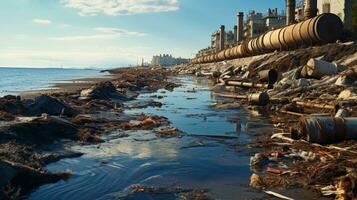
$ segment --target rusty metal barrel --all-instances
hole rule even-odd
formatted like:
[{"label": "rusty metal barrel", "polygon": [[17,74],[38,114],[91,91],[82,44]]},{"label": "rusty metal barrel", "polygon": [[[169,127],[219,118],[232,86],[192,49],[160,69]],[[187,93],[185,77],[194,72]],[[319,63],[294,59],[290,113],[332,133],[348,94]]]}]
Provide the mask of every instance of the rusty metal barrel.
[{"label": "rusty metal barrel", "polygon": [[273,50],[274,48],[271,43],[271,36],[273,32],[274,31],[270,31],[268,32],[264,35],[263,42],[264,45],[267,50]]},{"label": "rusty metal barrel", "polygon": [[274,30],[271,35],[270,41],[273,48],[276,49],[281,49],[283,46],[281,42],[280,41],[280,35],[283,29],[276,29],[278,30]]},{"label": "rusty metal barrel", "polygon": [[300,131],[303,135],[307,136],[307,141],[314,143],[325,144],[336,143],[345,140],[357,140],[357,118],[328,117],[301,117],[299,125],[300,125]]}]

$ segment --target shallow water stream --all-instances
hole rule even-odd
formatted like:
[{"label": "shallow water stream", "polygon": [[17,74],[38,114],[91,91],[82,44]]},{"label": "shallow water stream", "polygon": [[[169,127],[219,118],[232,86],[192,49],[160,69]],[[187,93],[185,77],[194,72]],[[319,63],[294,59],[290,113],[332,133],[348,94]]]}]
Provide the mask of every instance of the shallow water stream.
[{"label": "shallow water stream", "polygon": [[[166,139],[156,137],[151,131],[143,131],[127,132],[129,137],[122,137],[123,133],[114,133],[104,136],[105,143],[98,145],[79,146],[73,147],[74,150],[84,152],[84,157],[65,159],[47,166],[48,170],[55,172],[60,171],[70,170],[74,173],[68,180],[42,186],[31,194],[27,199],[63,199],[67,200],[74,199],[78,200],[99,199],[177,199],[181,195],[172,190],[177,188],[188,189],[205,189],[213,199],[241,199],[264,198],[264,195],[248,187],[251,173],[249,166],[249,160],[254,150],[247,149],[245,145],[257,134],[263,134],[272,131],[272,126],[266,124],[267,119],[260,116],[254,116],[244,109],[227,110],[215,109],[211,105],[216,102],[209,89],[209,81],[192,77],[181,77],[176,80],[183,85],[172,92],[161,90],[153,94],[141,94],[139,100],[151,99],[153,95],[164,97],[156,100],[164,104],[161,108],[150,108],[130,110],[126,113],[142,113],[160,115],[169,118],[173,126],[190,135],[181,137]],[[156,193],[145,193],[131,194],[132,185],[140,185],[167,188],[166,192]],[[231,137],[208,137],[203,135],[226,136]]]}]

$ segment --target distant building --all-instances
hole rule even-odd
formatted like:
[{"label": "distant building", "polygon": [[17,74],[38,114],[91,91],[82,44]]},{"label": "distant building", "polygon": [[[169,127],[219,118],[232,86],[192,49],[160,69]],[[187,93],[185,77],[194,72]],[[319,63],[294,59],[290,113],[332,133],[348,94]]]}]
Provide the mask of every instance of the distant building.
[{"label": "distant building", "polygon": [[[335,14],[340,17],[340,18],[344,24],[344,29],[347,30],[351,30],[351,26],[352,20],[351,22],[352,16],[351,18],[352,12],[352,6],[353,0],[317,0],[317,6],[318,14],[328,13],[332,13]],[[296,17],[297,21],[302,21],[304,18],[304,9],[305,5],[304,0],[300,0],[297,5],[296,10]]]},{"label": "distant building", "polygon": [[265,25],[265,21],[263,19],[263,14],[261,13],[257,13],[254,11],[250,11],[247,16],[247,19],[244,25],[243,31],[244,33],[244,39],[253,38],[260,35],[266,31]]},{"label": "distant building", "polygon": [[254,38],[259,36],[269,30],[276,29],[284,26],[285,25],[286,19],[285,14],[278,14],[277,8],[273,9],[268,9],[266,16],[261,13],[256,13],[255,11],[251,11],[248,13],[244,28],[244,38],[247,39]]},{"label": "distant building", "polygon": [[167,54],[162,54],[164,55],[159,54],[161,55],[153,56],[153,57],[151,61],[151,66],[171,66],[175,65],[184,64],[188,62],[188,59],[180,58],[176,58],[171,55]]},{"label": "distant building", "polygon": [[[217,50],[219,50],[220,46],[220,30],[218,30],[213,33],[212,32],[211,39],[211,48]],[[225,43],[224,41],[225,46],[227,46],[231,45],[235,43],[234,33],[231,31],[225,31]]]}]

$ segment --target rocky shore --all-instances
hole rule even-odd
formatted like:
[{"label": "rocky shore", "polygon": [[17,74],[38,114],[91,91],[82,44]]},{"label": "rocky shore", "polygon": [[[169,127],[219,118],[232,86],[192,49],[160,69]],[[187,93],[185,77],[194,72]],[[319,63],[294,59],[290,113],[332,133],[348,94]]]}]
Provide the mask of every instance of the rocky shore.
[{"label": "rocky shore", "polygon": [[[149,130],[169,124],[167,119],[159,116],[133,115],[128,115],[123,112],[125,108],[123,103],[134,99],[142,92],[152,92],[162,88],[173,90],[178,85],[167,81],[167,77],[173,73],[169,70],[161,68],[123,68],[110,71],[113,77],[104,79],[97,79],[93,81],[79,84],[67,85],[60,89],[27,93],[24,97],[16,96],[5,96],[0,99],[0,182],[0,199],[17,199],[27,194],[36,188],[44,184],[56,182],[69,177],[72,172],[52,173],[46,171],[45,166],[50,163],[65,158],[81,156],[81,153],[69,151],[65,148],[77,144],[102,143],[101,135],[113,130],[126,130],[130,129]],[[160,134],[170,137],[178,134],[175,129],[162,128]],[[161,106],[155,101],[131,106],[134,107]]]},{"label": "rocky shore", "polygon": [[[356,130],[357,104],[356,98],[357,74],[357,42],[348,43],[339,43],[300,49],[292,51],[284,51],[216,63],[182,65],[175,68],[177,74],[186,74],[198,76],[205,76],[217,84],[213,89],[213,95],[227,99],[219,107],[228,107],[233,104],[237,107],[244,107],[264,113],[268,113],[276,131],[268,135],[262,135],[246,147],[248,148],[260,148],[261,152],[254,155],[250,163],[253,174],[251,178],[250,186],[259,190],[268,191],[274,188],[288,189],[295,188],[303,188],[315,191],[322,197],[341,199],[357,199],[357,164],[356,160],[357,152],[357,134]],[[285,199],[290,199],[277,193],[269,192],[274,196]]]}]

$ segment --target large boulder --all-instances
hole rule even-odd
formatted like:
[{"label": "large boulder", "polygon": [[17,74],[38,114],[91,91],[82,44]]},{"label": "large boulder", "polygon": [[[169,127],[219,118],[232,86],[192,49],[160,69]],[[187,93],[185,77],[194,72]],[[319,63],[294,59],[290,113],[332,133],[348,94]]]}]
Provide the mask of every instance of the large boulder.
[{"label": "large boulder", "polygon": [[81,98],[94,99],[101,99],[103,100],[116,99],[125,101],[130,99],[129,98],[123,94],[117,91],[116,87],[110,82],[108,80],[107,82],[103,82],[93,86],[93,87],[81,91]]},{"label": "large boulder", "polygon": [[33,116],[36,115],[40,115],[44,113],[51,115],[65,115],[71,117],[72,117],[78,114],[78,113],[79,112],[72,108],[68,105],[50,96],[44,95],[40,95],[42,96],[37,97],[34,102],[26,106],[27,108],[26,114]]}]

